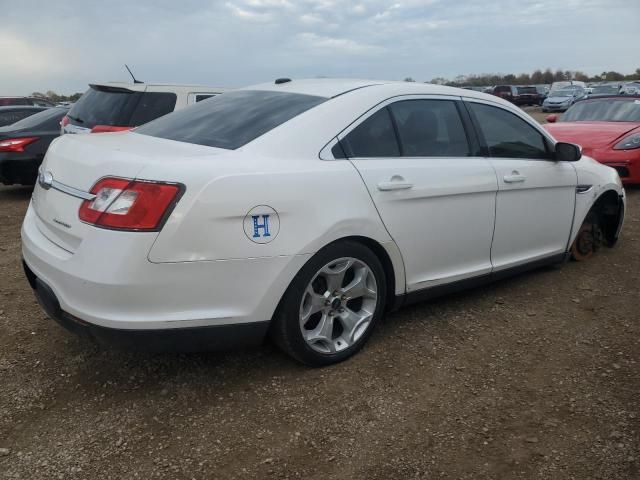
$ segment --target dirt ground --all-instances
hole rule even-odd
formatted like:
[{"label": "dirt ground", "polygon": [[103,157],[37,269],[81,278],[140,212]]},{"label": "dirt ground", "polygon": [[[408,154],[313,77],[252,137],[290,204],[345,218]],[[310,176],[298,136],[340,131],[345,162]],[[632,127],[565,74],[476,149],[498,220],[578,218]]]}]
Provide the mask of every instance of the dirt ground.
[{"label": "dirt ground", "polygon": [[403,309],[388,318],[361,353],[348,362],[326,369],[309,369],[295,363],[270,345],[250,351],[181,355],[149,355],[111,351],[93,346],[63,330],[41,312],[21,272],[19,228],[31,193],[28,189],[1,187],[0,192],[0,479],[240,479],[259,478],[344,479],[640,479],[640,189],[629,190],[629,212],[621,241],[614,249],[605,249],[588,262],[566,264],[560,269],[544,269],[482,288]]}]

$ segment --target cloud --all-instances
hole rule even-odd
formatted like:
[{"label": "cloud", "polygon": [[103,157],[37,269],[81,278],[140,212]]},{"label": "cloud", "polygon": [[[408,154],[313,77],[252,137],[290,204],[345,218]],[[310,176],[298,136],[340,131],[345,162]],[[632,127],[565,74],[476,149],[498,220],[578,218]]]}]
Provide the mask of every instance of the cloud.
[{"label": "cloud", "polygon": [[52,89],[65,93],[84,90],[89,82],[111,80],[130,80],[122,64],[129,63],[138,77],[148,81],[209,84],[235,87],[268,80],[281,76],[299,77],[332,76],[397,79],[409,76],[423,81],[440,76],[452,78],[458,74],[493,72],[523,72],[546,67],[576,70],[587,64],[587,73],[599,73],[604,70],[632,71],[638,68],[637,51],[640,35],[637,25],[640,15],[637,0],[540,0],[525,3],[521,0],[456,0],[366,0],[181,0],[114,0],[99,3],[70,0],[55,2],[23,0],[3,9],[0,52],[3,62],[0,80],[0,95],[21,94]]}]

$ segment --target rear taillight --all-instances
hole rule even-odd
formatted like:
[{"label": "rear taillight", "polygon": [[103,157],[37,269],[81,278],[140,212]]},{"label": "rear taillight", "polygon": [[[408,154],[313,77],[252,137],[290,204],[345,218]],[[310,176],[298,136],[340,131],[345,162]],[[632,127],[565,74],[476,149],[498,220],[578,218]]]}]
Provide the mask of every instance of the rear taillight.
[{"label": "rear taillight", "polygon": [[0,152],[24,152],[24,148],[28,145],[38,140],[40,137],[24,137],[20,138],[16,138],[3,140],[0,140]]},{"label": "rear taillight", "polygon": [[115,132],[129,130],[134,127],[120,126],[100,125],[96,125],[91,129],[90,133],[100,133]]},{"label": "rear taillight", "polygon": [[141,231],[152,231],[159,230],[173,208],[184,188],[179,184],[135,180],[107,177],[98,181],[90,191],[96,197],[92,200],[84,200],[79,211],[79,217],[81,221],[97,226],[111,229]]},{"label": "rear taillight", "polygon": [[66,115],[61,119],[60,124],[61,128],[63,128],[70,123],[70,120],[68,116]]}]

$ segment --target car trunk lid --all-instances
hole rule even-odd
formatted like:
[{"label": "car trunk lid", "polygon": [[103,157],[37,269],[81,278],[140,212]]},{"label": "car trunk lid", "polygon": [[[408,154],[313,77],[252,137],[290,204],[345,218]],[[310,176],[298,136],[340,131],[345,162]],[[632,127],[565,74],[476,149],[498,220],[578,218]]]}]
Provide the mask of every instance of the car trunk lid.
[{"label": "car trunk lid", "polygon": [[[66,135],[53,142],[40,169],[38,182],[34,189],[32,200],[37,217],[38,228],[49,240],[69,252],[74,253],[88,233],[98,228],[80,221],[78,213],[84,199],[90,198],[90,190],[99,179],[105,177],[117,177],[135,179],[140,171],[147,166],[160,163],[174,163],[181,158],[215,154],[221,150],[126,132],[84,136]],[[172,181],[168,179],[147,179]]]}]

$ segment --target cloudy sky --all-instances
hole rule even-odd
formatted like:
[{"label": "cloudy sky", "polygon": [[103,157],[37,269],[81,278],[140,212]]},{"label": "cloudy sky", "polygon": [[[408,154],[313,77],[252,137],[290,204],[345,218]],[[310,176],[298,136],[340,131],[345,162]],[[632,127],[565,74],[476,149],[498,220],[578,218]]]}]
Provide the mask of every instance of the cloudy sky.
[{"label": "cloudy sky", "polygon": [[400,79],[410,76],[421,81],[472,73],[518,73],[546,67],[585,71],[591,74],[609,70],[631,72],[640,66],[640,0],[370,0],[361,2],[342,0],[58,0],[0,0],[3,21],[0,30],[0,95],[23,94],[51,89],[66,94],[84,90],[90,81],[130,80],[122,64],[128,63],[139,78],[146,81],[205,84],[235,87],[286,76],[299,78],[319,76]]}]

